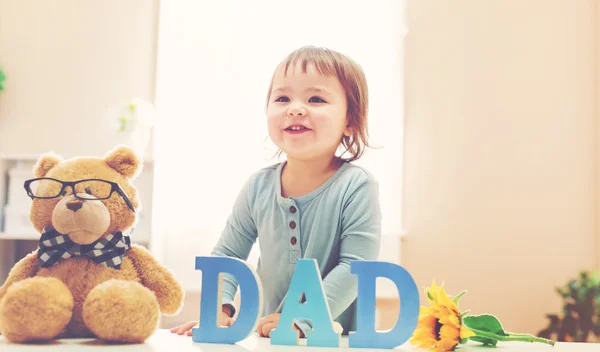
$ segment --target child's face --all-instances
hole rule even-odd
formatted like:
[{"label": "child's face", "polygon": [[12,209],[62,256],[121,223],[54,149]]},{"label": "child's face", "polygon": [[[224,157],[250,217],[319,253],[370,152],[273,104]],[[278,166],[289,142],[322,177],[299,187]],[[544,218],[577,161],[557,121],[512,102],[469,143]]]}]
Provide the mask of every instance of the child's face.
[{"label": "child's face", "polygon": [[308,66],[306,74],[302,72],[301,64],[294,67],[290,66],[286,77],[284,74],[284,67],[280,66],[275,73],[270,97],[267,110],[268,128],[271,139],[287,155],[288,159],[307,160],[332,157],[339,145],[344,134],[349,136],[351,132],[347,125],[347,104],[345,92],[338,79],[334,76],[324,76],[319,74],[312,65]]}]

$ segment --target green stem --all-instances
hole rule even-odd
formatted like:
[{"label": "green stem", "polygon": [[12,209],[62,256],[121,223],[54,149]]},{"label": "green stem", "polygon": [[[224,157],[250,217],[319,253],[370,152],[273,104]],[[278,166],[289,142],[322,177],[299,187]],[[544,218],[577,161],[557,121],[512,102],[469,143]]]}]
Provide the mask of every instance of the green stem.
[{"label": "green stem", "polygon": [[547,339],[534,336],[529,334],[525,334],[507,333],[507,335],[500,335],[489,332],[479,330],[475,329],[471,329],[477,336],[487,338],[498,341],[514,341],[529,342],[533,343],[534,342],[538,342],[548,344],[554,346],[555,342]]},{"label": "green stem", "polygon": [[459,300],[459,299],[468,292],[465,290],[461,292],[453,298],[453,300],[457,305]]}]

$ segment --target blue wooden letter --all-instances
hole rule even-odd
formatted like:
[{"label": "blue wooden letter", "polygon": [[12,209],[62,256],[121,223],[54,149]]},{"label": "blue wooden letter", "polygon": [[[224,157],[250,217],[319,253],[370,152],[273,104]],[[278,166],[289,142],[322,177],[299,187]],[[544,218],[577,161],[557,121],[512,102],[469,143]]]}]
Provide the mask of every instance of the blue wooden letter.
[{"label": "blue wooden letter", "polygon": [[[199,327],[192,330],[192,340],[196,342],[226,344],[234,344],[245,339],[254,332],[258,324],[258,320],[262,313],[262,285],[255,271],[243,261],[236,258],[222,257],[196,257],[196,270],[202,270],[201,309],[200,314]],[[218,327],[218,320],[221,314],[221,301],[223,273],[234,275],[239,284],[241,299],[240,307],[237,319],[230,327]]]},{"label": "blue wooden letter", "polygon": [[[307,346],[324,347],[339,347],[340,333],[336,333],[334,329],[329,308],[323,290],[322,282],[316,259],[299,259],[296,265],[277,328],[271,331],[271,345],[298,345],[299,332],[293,329],[294,319],[304,319],[312,321],[312,332],[307,332]],[[305,303],[299,303],[303,293],[306,299]]]},{"label": "blue wooden letter", "polygon": [[[411,275],[402,267],[388,262],[366,261],[352,261],[351,266],[351,272],[358,276],[357,323],[356,332],[350,332],[349,339],[349,348],[375,348],[392,349],[406,342],[410,337],[416,328],[419,314],[419,297],[417,287]],[[400,296],[400,315],[394,328],[388,332],[382,333],[375,332],[376,282],[377,277],[382,277],[392,280],[398,289]]]}]

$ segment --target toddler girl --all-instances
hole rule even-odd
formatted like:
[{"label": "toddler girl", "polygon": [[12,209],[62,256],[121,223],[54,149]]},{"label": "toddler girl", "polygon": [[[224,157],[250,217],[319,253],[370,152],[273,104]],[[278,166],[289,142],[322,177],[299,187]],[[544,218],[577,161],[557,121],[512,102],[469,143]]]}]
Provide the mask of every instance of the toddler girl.
[{"label": "toddler girl", "polygon": [[[276,328],[297,260],[301,258],[315,259],[321,272],[324,290],[332,318],[342,326],[344,334],[355,330],[357,287],[357,279],[350,271],[350,261],[355,260],[376,260],[379,254],[381,235],[381,217],[377,182],[367,170],[351,162],[360,158],[367,146],[367,118],[368,96],[366,79],[360,66],[349,58],[335,51],[324,48],[310,46],[300,48],[286,57],[275,70],[267,96],[267,119],[269,135],[275,144],[286,157],[285,161],[259,170],[249,177],[239,194],[221,236],[212,253],[216,256],[227,256],[247,260],[252,247],[258,239],[260,254],[257,271],[263,286],[263,315],[256,329],[261,336],[269,337],[272,329]],[[220,321],[221,326],[231,326],[235,312],[234,299],[237,289],[236,279],[228,275],[223,280],[222,311]],[[191,329],[199,322],[191,322],[171,329],[173,333],[191,335]],[[311,328],[309,321],[295,321],[295,327],[304,337]]]}]

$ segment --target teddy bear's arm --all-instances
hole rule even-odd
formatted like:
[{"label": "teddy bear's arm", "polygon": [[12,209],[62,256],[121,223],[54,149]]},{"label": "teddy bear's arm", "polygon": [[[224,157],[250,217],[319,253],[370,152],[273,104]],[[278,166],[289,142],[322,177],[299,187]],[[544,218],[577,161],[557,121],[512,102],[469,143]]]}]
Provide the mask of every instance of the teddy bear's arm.
[{"label": "teddy bear's arm", "polygon": [[155,293],[162,313],[169,315],[173,315],[177,313],[181,307],[183,302],[184,292],[180,284],[175,279],[171,273],[155,259],[149,251],[143,247],[133,244],[131,250],[127,252],[127,257],[131,259],[142,282],[142,284]]},{"label": "teddy bear's arm", "polygon": [[39,264],[37,256],[37,250],[27,255],[15,264],[10,271],[6,280],[4,284],[0,288],[0,301],[1,301],[7,290],[11,285],[19,281],[35,276],[39,268]]}]

